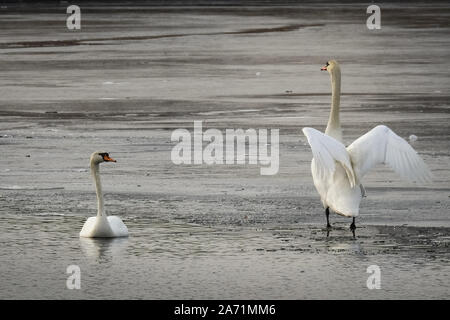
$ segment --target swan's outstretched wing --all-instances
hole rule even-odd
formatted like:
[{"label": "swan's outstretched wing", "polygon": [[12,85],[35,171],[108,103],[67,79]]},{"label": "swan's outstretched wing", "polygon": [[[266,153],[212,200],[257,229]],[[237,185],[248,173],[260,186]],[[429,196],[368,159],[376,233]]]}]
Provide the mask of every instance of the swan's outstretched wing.
[{"label": "swan's outstretched wing", "polygon": [[332,176],[335,170],[335,162],[339,162],[345,170],[351,186],[353,188],[356,183],[351,163],[350,157],[344,145],[335,139],[315,129],[306,127],[302,131],[307,138],[312,150],[319,176],[323,178],[326,176]]},{"label": "swan's outstretched wing", "polygon": [[426,182],[431,181],[432,174],[426,165],[413,148],[403,139],[397,135],[390,129],[383,125],[379,125],[353,142],[347,149],[351,157],[354,171],[358,181],[371,169],[378,164],[386,164],[402,177],[408,180],[413,181]]}]

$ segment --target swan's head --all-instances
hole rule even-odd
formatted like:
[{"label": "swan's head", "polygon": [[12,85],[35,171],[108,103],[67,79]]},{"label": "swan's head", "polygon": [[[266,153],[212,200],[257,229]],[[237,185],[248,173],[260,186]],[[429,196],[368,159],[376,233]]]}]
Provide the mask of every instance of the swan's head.
[{"label": "swan's head", "polygon": [[104,162],[116,162],[116,160],[115,160],[109,156],[109,153],[101,151],[97,151],[93,153],[92,154],[90,158],[91,163],[96,164],[98,164]]},{"label": "swan's head", "polygon": [[326,65],[321,68],[322,71],[327,71],[331,74],[332,74],[336,71],[340,71],[340,67],[337,61],[335,60],[331,60],[327,62]]}]

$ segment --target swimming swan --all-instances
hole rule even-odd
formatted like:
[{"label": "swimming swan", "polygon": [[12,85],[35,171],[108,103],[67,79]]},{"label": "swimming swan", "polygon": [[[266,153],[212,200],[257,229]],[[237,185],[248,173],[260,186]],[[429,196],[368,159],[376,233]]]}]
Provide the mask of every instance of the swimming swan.
[{"label": "swimming swan", "polygon": [[314,184],[319,194],[324,207],[327,221],[327,229],[331,228],[329,221],[329,209],[340,215],[353,218],[350,228],[354,234],[356,228],[355,219],[359,214],[360,201],[365,194],[361,181],[365,174],[378,164],[386,164],[402,177],[410,181],[429,182],[432,176],[430,170],[412,147],[403,139],[397,135],[389,128],[383,125],[377,126],[359,138],[346,148],[342,142],[342,132],[339,119],[340,97],[340,84],[341,76],[340,67],[336,60],[331,60],[321,69],[329,72],[331,76],[332,92],[332,102],[331,111],[325,134],[315,129],[306,127],[302,130],[308,141],[312,150],[313,156],[311,168]]},{"label": "swimming swan", "polygon": [[103,197],[99,169],[99,164],[103,162],[116,162],[116,160],[110,158],[108,153],[98,151],[91,154],[90,161],[91,173],[95,181],[98,204],[98,212],[96,217],[89,217],[85,223],[80,233],[80,237],[86,237],[90,238],[99,237],[109,238],[114,237],[124,237],[128,236],[128,229],[119,217],[115,216],[108,216],[105,214]]}]

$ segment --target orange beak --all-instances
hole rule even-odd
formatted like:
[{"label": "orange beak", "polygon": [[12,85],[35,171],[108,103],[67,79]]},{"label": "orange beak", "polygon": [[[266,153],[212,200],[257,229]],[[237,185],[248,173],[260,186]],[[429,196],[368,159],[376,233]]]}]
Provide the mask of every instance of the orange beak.
[{"label": "orange beak", "polygon": [[117,161],[110,157],[105,155],[103,158],[104,161],[109,162],[117,162]]},{"label": "orange beak", "polygon": [[322,66],[320,70],[322,71],[326,71],[327,70],[327,66],[323,66],[323,68]]}]

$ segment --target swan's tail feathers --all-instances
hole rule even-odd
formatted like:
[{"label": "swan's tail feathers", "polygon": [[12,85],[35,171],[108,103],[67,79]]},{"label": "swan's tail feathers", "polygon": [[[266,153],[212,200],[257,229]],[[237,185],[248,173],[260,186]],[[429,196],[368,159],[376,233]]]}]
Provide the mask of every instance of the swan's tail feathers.
[{"label": "swan's tail feathers", "polygon": [[339,162],[344,169],[348,178],[351,188],[355,187],[356,183],[356,179],[348,152],[343,144],[335,139],[315,129],[306,127],[302,131],[307,138],[311,148],[316,164],[317,172],[320,178],[324,179],[328,177],[332,177],[336,168],[335,162]]},{"label": "swan's tail feathers", "polygon": [[397,135],[389,128],[383,125],[379,125],[353,142],[347,149],[351,157],[354,169],[358,180],[361,180],[365,174],[378,164],[385,164],[390,167],[403,178],[410,181],[414,181],[422,183],[432,182],[432,173],[422,159],[407,141]]}]

